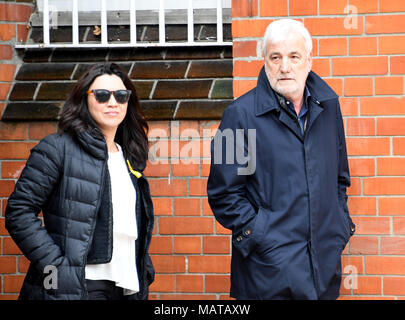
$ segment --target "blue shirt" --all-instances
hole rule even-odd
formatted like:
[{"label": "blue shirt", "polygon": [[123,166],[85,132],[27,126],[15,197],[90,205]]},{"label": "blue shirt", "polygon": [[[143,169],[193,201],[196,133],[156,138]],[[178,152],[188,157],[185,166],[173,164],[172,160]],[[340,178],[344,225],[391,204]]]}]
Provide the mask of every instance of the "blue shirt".
[{"label": "blue shirt", "polygon": [[305,87],[303,104],[301,108],[300,112],[297,117],[297,115],[294,106],[294,105],[291,101],[287,100],[286,99],[286,103],[288,107],[297,118],[298,122],[300,126],[302,135],[304,135],[306,124],[305,126],[307,116],[308,108],[308,99],[309,99],[311,95],[307,87]]}]

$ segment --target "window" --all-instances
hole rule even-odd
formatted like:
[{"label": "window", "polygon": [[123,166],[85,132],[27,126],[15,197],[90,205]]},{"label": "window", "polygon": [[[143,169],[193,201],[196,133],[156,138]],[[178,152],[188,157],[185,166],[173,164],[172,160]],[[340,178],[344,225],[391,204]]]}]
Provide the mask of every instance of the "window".
[{"label": "window", "polygon": [[[131,46],[135,47],[160,46],[233,45],[231,41],[224,40],[224,24],[231,25],[231,0],[108,0],[37,0],[37,12],[32,16],[31,23],[34,30],[41,29],[42,38],[22,45],[18,45],[19,48],[41,47],[104,47]],[[216,28],[215,36],[211,35],[204,38],[199,37],[199,26],[204,24]],[[142,26],[155,26],[157,37],[142,38]],[[54,41],[59,29],[69,29],[70,35],[61,40]],[[84,27],[93,26],[91,37],[86,37],[83,33]]]}]

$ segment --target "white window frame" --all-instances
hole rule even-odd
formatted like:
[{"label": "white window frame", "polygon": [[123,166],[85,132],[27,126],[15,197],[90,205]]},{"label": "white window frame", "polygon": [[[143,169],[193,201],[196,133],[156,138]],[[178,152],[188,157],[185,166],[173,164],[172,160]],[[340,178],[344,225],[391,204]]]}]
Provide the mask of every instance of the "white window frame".
[{"label": "white window frame", "polygon": [[[118,47],[158,47],[181,46],[205,46],[232,45],[232,42],[224,41],[223,36],[224,10],[226,10],[226,22],[230,23],[231,10],[230,6],[231,0],[130,0],[124,1],[98,0],[64,0],[38,0],[38,10],[31,20],[32,26],[43,26],[43,43],[27,44],[18,44],[15,48],[45,48]],[[79,38],[79,21],[85,25],[94,25],[96,20],[100,23],[101,31],[101,43],[80,43]],[[187,41],[167,42],[165,39],[166,35],[165,24],[174,24],[180,20],[187,20]],[[159,42],[139,42],[136,38],[136,30],[137,24],[159,24]],[[215,23],[217,28],[217,38],[209,41],[194,41],[194,23]],[[130,25],[130,42],[108,42],[108,25],[118,25],[124,22]],[[60,26],[72,26],[72,43],[51,43],[50,38],[50,28],[55,27]]]}]

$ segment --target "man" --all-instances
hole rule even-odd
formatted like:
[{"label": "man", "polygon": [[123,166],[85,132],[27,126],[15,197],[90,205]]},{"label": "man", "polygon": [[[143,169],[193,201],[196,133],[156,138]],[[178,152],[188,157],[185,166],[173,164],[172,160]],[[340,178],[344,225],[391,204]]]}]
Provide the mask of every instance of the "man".
[{"label": "man", "polygon": [[265,65],[260,72],[256,87],[236,100],[225,110],[220,126],[211,146],[212,158],[207,190],[209,202],[216,218],[223,226],[232,229],[231,296],[240,299],[337,299],[341,280],[341,253],[354,231],[354,226],[348,213],[346,189],[350,184],[350,180],[342,118],[337,95],[332,90],[321,78],[311,71],[312,61],[312,41],[309,33],[302,23],[294,20],[285,19],[272,22],[266,30],[263,47]]}]

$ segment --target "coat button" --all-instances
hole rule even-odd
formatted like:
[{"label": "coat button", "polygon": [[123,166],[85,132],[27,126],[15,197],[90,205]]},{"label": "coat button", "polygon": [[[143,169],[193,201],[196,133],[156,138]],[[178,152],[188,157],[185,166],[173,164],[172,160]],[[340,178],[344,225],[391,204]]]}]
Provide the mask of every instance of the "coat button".
[{"label": "coat button", "polygon": [[250,229],[246,229],[244,232],[245,237],[246,236],[249,236],[251,234],[251,230]]},{"label": "coat button", "polygon": [[238,242],[242,241],[243,237],[241,235],[236,238],[236,239]]}]

